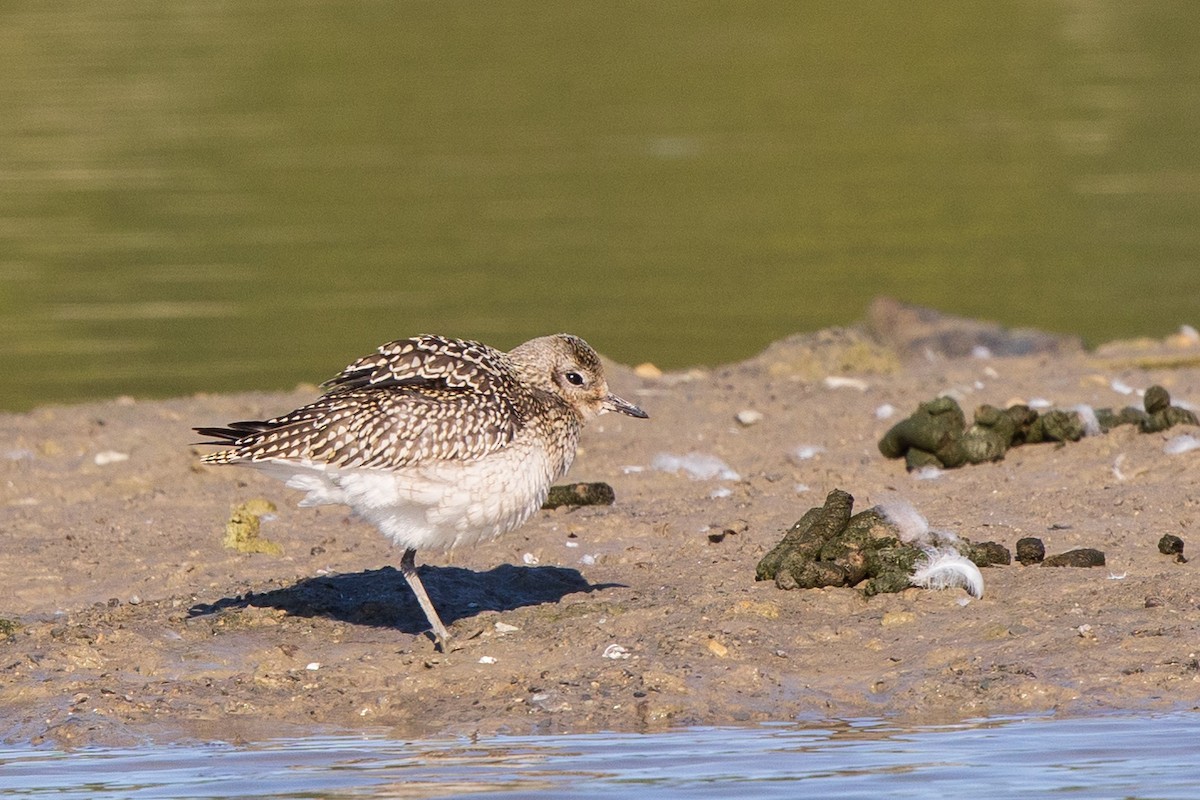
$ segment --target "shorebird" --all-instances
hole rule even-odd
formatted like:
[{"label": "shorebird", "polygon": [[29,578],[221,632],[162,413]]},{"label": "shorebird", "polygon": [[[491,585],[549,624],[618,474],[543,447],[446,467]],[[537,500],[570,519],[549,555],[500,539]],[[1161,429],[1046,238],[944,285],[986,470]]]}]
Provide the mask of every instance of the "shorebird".
[{"label": "shorebird", "polygon": [[203,456],[203,463],[244,465],[257,468],[306,493],[299,505],[345,504],[404,549],[400,566],[429,623],[437,645],[445,652],[450,638],[418,576],[414,555],[418,549],[455,547],[490,540],[523,524],[543,503],[553,482],[566,473],[574,458],[583,424],[608,410],[647,419],[643,409],[609,392],[599,355],[582,339],[567,333],[535,338],[506,353],[478,342],[428,335],[390,342],[353,363],[323,385],[325,393],[310,404],[269,420],[234,422],[224,427],[200,427],[193,429],[226,449]]}]

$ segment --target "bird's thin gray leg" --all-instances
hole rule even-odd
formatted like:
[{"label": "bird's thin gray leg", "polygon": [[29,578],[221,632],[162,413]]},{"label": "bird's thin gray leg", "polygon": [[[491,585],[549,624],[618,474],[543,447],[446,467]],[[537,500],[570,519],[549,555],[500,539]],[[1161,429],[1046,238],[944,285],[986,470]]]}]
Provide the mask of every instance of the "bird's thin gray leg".
[{"label": "bird's thin gray leg", "polygon": [[447,647],[449,635],[438,615],[419,577],[415,563],[415,549],[406,549],[401,560],[401,571],[414,593],[425,615],[433,630],[436,641],[442,653],[448,652]]}]

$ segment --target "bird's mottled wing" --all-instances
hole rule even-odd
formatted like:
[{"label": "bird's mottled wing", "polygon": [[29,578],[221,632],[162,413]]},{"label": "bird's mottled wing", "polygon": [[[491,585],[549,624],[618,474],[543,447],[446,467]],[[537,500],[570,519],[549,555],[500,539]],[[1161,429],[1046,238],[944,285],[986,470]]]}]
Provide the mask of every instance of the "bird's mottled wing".
[{"label": "bird's mottled wing", "polygon": [[201,433],[221,439],[218,443],[233,446],[204,458],[205,463],[234,463],[277,459],[326,463],[333,466],[395,469],[431,461],[479,459],[508,445],[523,423],[523,416],[509,397],[468,390],[393,386],[389,388],[336,388],[314,402],[280,417],[266,421],[234,423],[226,428],[199,429]]},{"label": "bird's mottled wing", "polygon": [[492,394],[509,389],[516,378],[506,355],[500,351],[478,342],[431,335],[424,335],[406,339],[393,341],[380,346],[375,353],[357,360],[324,385],[329,388],[387,387],[394,386],[467,389],[483,394]]}]

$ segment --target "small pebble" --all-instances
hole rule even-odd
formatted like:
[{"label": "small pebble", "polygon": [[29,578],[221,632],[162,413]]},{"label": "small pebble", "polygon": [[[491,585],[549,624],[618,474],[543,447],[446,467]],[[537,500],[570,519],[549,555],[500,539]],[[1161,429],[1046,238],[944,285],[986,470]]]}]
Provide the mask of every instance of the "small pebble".
[{"label": "small pebble", "polygon": [[652,363],[648,362],[644,362],[634,367],[633,371],[636,376],[646,379],[656,379],[662,377],[662,370]]},{"label": "small pebble", "polygon": [[831,389],[848,388],[865,392],[869,387],[868,382],[862,379],[839,376],[827,376],[823,382],[826,387]]},{"label": "small pebble", "polygon": [[738,412],[735,416],[736,421],[744,427],[748,427],[757,424],[763,420],[764,416],[761,412],[751,409],[745,409]]},{"label": "small pebble", "polygon": [[817,455],[825,451],[825,447],[818,445],[799,445],[792,450],[790,454],[791,459],[796,463],[812,459]]},{"label": "small pebble", "polygon": [[1184,547],[1184,542],[1180,537],[1170,534],[1166,534],[1161,537],[1158,543],[1159,552],[1166,555],[1182,554]]}]

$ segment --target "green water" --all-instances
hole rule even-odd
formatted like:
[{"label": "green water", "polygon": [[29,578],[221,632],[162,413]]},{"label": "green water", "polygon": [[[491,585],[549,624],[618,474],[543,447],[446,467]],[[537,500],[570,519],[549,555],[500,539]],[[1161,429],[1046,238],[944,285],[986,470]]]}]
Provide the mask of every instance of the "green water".
[{"label": "green water", "polygon": [[577,0],[314,2],[4,0],[0,19],[0,409],[124,394],[153,396],[318,382],[384,340],[429,331],[479,338],[505,348],[538,333],[570,329],[618,360],[673,367],[742,359],[784,334],[855,321],[877,293],[1018,325],[1081,333],[1091,342],[1200,324],[1200,7],[1191,0],[994,0],[990,2],[581,2]]}]

